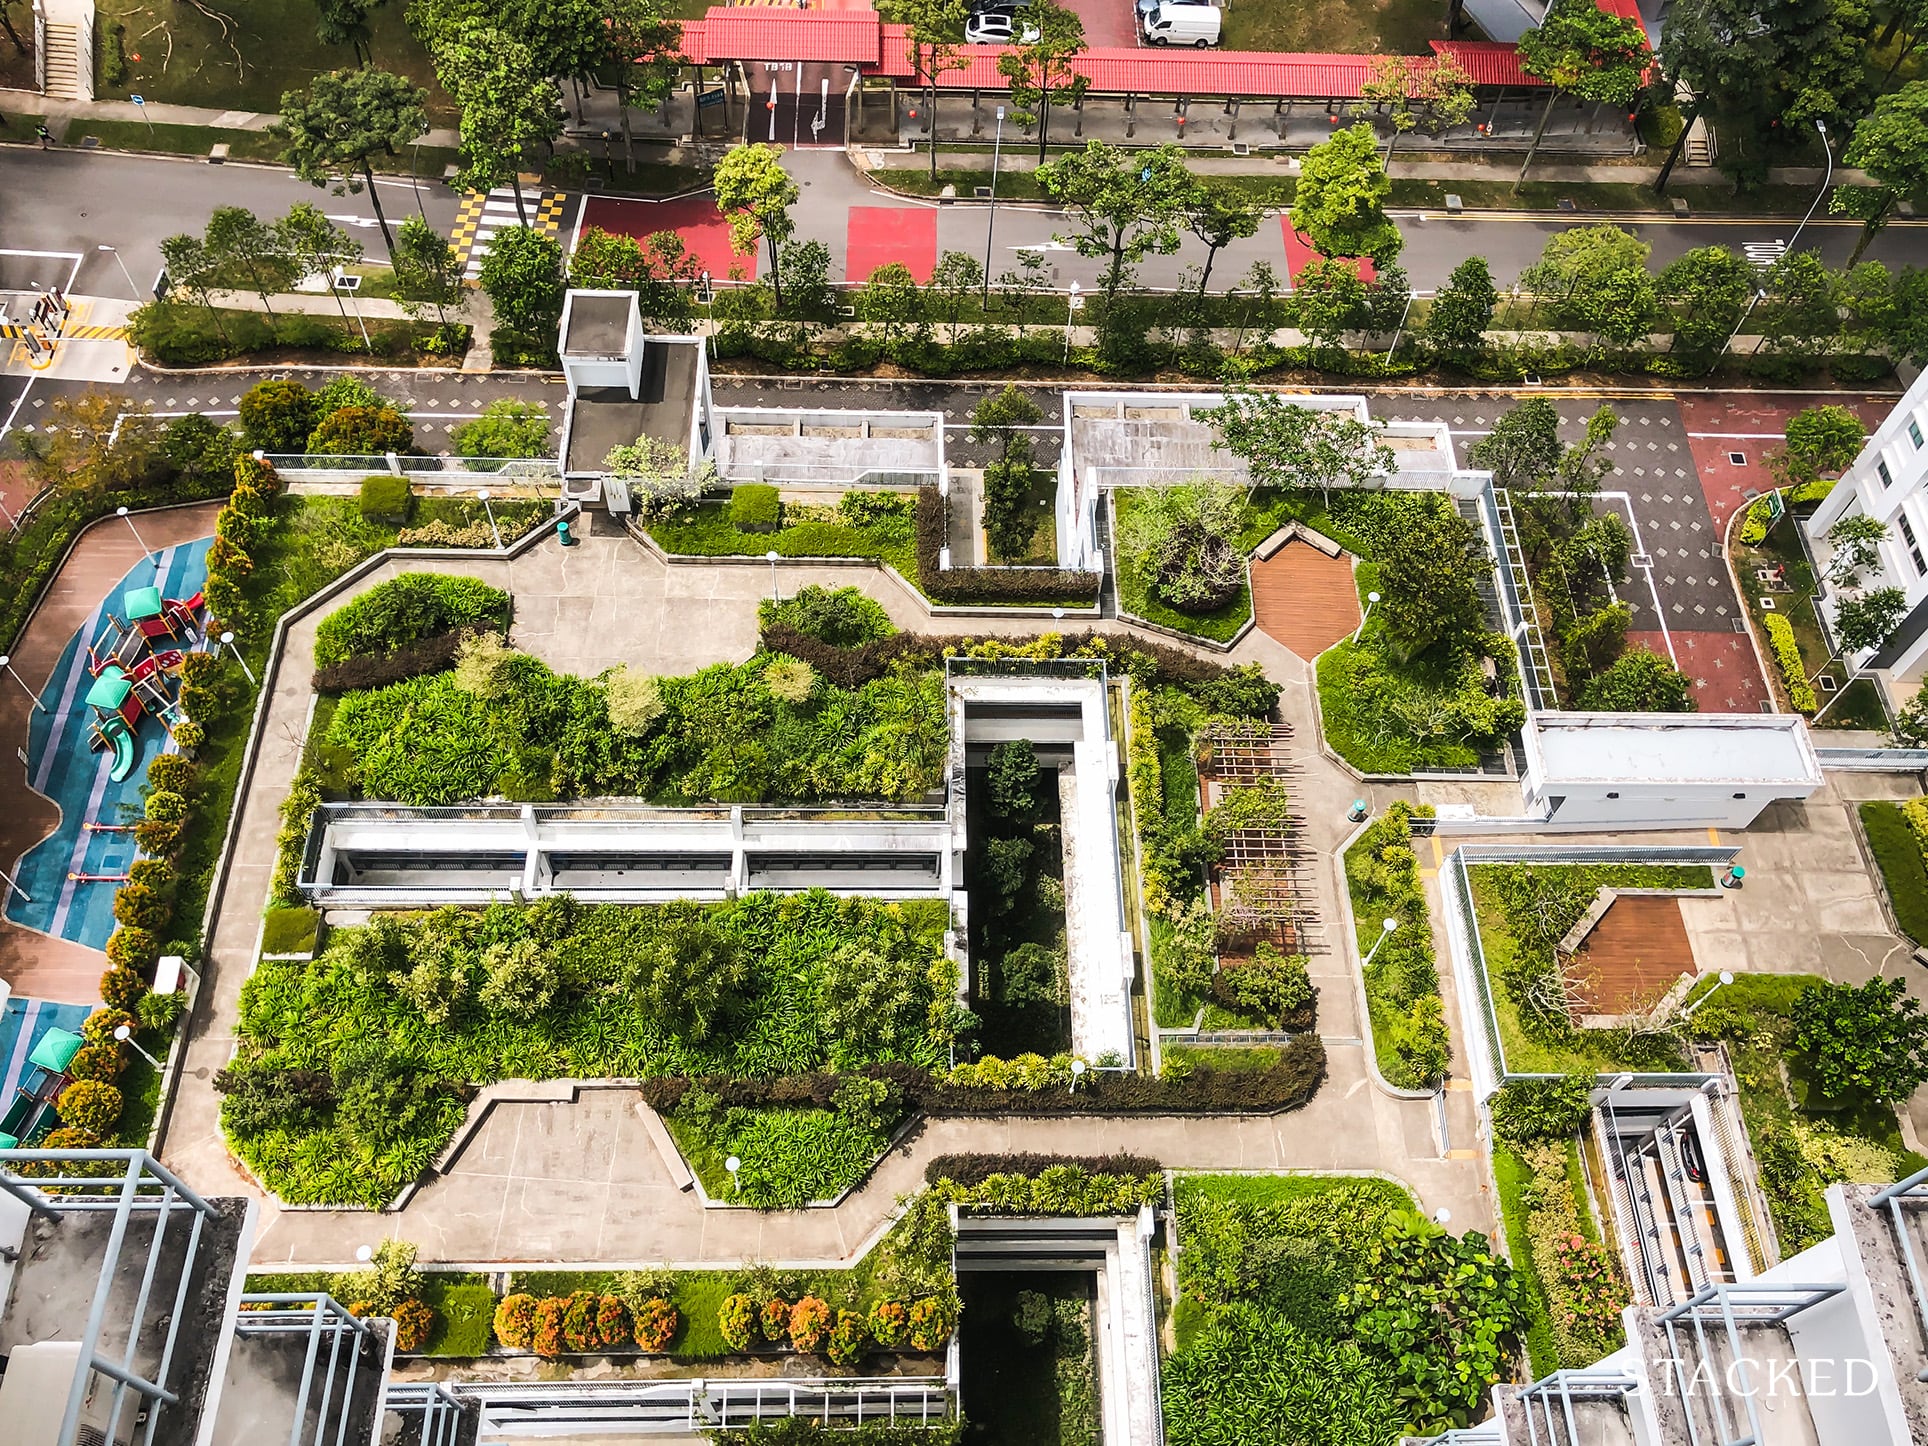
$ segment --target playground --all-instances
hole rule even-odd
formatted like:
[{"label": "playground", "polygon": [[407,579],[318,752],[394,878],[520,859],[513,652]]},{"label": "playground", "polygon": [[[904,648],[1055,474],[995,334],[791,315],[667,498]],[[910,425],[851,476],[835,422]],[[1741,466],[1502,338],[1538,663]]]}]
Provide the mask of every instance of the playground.
[{"label": "playground", "polygon": [[151,560],[138,561],[106,594],[81,628],[70,637],[38,699],[29,724],[27,774],[32,788],[59,806],[60,825],[21,859],[6,910],[7,919],[44,934],[101,950],[114,928],[112,898],[135,856],[133,827],[140,817],[147,764],[172,745],[168,728],[182,658],[199,644],[200,590],[210,538],[157,549]]},{"label": "playground", "polygon": [[7,1146],[34,1138],[57,1122],[51,1107],[80,1043],[80,1027],[90,1011],[88,1007],[17,998],[0,1003],[0,1142]]}]

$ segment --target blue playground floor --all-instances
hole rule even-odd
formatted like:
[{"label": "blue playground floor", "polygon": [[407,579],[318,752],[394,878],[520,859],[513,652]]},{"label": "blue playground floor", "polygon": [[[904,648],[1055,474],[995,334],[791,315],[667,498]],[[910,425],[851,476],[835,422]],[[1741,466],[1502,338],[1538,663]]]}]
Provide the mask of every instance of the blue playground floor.
[{"label": "blue playground floor", "polygon": [[58,830],[26,853],[15,875],[31,901],[9,890],[6,917],[19,925],[101,950],[115,927],[111,910],[117,883],[76,881],[71,874],[124,874],[136,855],[132,833],[84,829],[86,823],[117,825],[139,821],[148,762],[173,745],[160,721],[144,715],[137,730],[137,766],[118,784],[111,780],[112,753],[89,748],[89,711],[84,701],[89,685],[87,644],[102,637],[107,612],[126,620],[121,598],[126,589],[156,584],[167,598],[186,598],[202,589],[211,537],[160,550],[154,563],[140,562],[103,599],[65,649],[39,701],[50,711],[31,713],[27,775],[35,790],[55,801],[62,813]]},{"label": "blue playground floor", "polygon": [[88,1006],[55,1003],[17,997],[8,1000],[0,1010],[0,1115],[10,1108],[20,1084],[28,1071],[28,1056],[49,1029],[57,1027],[78,1034],[82,1023],[91,1011]]}]

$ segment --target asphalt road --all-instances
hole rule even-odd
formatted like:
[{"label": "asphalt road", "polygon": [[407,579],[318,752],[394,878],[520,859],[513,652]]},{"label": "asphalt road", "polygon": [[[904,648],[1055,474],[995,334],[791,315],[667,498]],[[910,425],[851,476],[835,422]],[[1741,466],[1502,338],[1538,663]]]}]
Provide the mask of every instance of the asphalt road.
[{"label": "asphalt road", "polygon": [[[382,250],[367,194],[336,196],[273,167],[31,148],[0,147],[0,249],[82,253],[75,289],[83,294],[126,295],[130,285],[102,244],[117,246],[138,288],[148,288],[159,269],[159,240],[168,233],[200,229],[215,206],[240,203],[269,218],[306,199],[347,225],[373,255]],[[800,239],[821,239],[831,248],[834,272],[841,276],[851,237],[853,206],[935,209],[937,248],[984,256],[987,214],[983,205],[912,202],[879,191],[835,149],[790,151],[785,163],[802,185],[803,199],[794,211]],[[1487,256],[1497,282],[1508,286],[1539,254],[1549,236],[1594,218],[1534,214],[1448,218],[1442,213],[1397,212],[1408,242],[1401,259],[1417,289],[1434,289],[1468,255]],[[1061,288],[1075,280],[1088,289],[1098,281],[1102,263],[1077,256],[1053,240],[1070,229],[1064,215],[1041,206],[1002,203],[997,207],[991,269],[994,276],[1016,266],[1023,248],[1044,248]],[[1620,222],[1652,245],[1656,268],[1696,245],[1727,244],[1766,262],[1794,234],[1793,220],[1651,220]],[[377,180],[391,223],[417,206],[444,235],[454,223],[458,199],[438,178],[415,184],[403,178]],[[1232,285],[1260,258],[1285,271],[1284,226],[1271,215],[1254,236],[1224,249],[1213,266],[1214,288]],[[1866,255],[1893,265],[1928,265],[1928,222],[1896,222],[1874,240]],[[1860,227],[1822,216],[1807,224],[1799,243],[1833,265],[1846,261]],[[1176,256],[1148,258],[1140,268],[1141,285],[1176,288],[1185,269],[1203,261],[1202,249],[1189,240]],[[573,203],[563,217],[566,228],[575,220]]]},{"label": "asphalt road", "polygon": [[[129,282],[112,255],[96,249],[103,244],[115,246],[143,297],[160,270],[159,242],[170,234],[201,231],[214,208],[223,205],[244,205],[265,219],[277,218],[298,202],[311,202],[348,229],[372,256],[384,253],[368,194],[337,196],[303,182],[281,168],[239,164],[212,166],[201,160],[9,146],[0,151],[0,249],[81,253],[83,259],[72,289],[80,295],[129,296]],[[454,222],[459,199],[437,177],[416,187],[407,179],[377,178],[383,206],[392,226],[420,205],[430,223],[446,236]]]}]

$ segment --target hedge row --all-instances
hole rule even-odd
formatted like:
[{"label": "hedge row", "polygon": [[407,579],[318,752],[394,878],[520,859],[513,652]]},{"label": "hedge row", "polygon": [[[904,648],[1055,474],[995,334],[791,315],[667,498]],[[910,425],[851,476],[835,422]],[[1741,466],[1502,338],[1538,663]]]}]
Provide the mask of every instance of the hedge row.
[{"label": "hedge row", "polygon": [[[1281,1045],[1279,1062],[1265,1071],[1223,1071],[1201,1066],[1182,1079],[1091,1071],[1076,1091],[1008,1089],[952,1084],[912,1065],[886,1064],[867,1067],[859,1073],[897,1084],[907,1108],[933,1116],[963,1117],[1226,1113],[1231,1114],[1273,1114],[1304,1106],[1324,1079],[1327,1058],[1319,1037],[1304,1033]],[[645,1102],[661,1113],[673,1113],[693,1085],[716,1095],[727,1108],[829,1103],[837,1081],[834,1075],[810,1074],[756,1078],[664,1076],[644,1081],[639,1089]]]},{"label": "hedge row", "polygon": [[939,560],[946,536],[945,504],[936,484],[926,484],[919,489],[916,513],[916,541],[919,582],[924,592],[938,603],[949,604],[1096,601],[1101,581],[1100,573],[1067,569],[975,567],[940,569]]},{"label": "hedge row", "polygon": [[317,668],[312,679],[313,688],[319,693],[338,693],[376,688],[422,675],[443,672],[453,666],[462,644],[474,632],[472,628],[463,627],[430,636],[385,654],[367,654],[355,656]]},{"label": "hedge row", "polygon": [[[1031,635],[990,639],[898,633],[846,648],[826,642],[774,620],[761,628],[761,648],[808,662],[821,676],[840,687],[854,688],[885,674],[898,661],[935,665],[946,655],[967,655],[982,642],[996,646],[1001,656],[1025,656],[1050,635]],[[1128,671],[1146,685],[1197,686],[1226,676],[1226,667],[1179,648],[1139,639],[1088,631],[1057,636],[1054,656],[1102,658],[1118,670]]]},{"label": "hedge row", "polygon": [[1037,1176],[1047,1169],[1068,1166],[1092,1175],[1143,1177],[1162,1173],[1162,1163],[1152,1158],[1126,1154],[1103,1156],[1058,1156],[1022,1152],[1003,1154],[951,1154],[938,1156],[928,1163],[925,1174],[926,1183],[933,1185],[945,1180],[964,1187],[979,1186],[995,1175]]},{"label": "hedge row", "polygon": [[317,666],[328,666],[359,656],[386,654],[413,643],[463,627],[507,632],[513,603],[506,592],[472,577],[407,571],[376,585],[328,615],[317,627],[314,650]]}]

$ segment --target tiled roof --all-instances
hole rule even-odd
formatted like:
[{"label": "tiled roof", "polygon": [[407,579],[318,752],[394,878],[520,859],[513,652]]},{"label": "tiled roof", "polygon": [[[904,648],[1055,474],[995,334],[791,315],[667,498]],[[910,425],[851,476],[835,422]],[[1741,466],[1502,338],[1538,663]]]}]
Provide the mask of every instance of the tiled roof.
[{"label": "tiled roof", "polygon": [[1545,82],[1525,74],[1521,68],[1515,46],[1508,42],[1430,41],[1434,53],[1453,59],[1475,84],[1494,86],[1542,86]]},{"label": "tiled roof", "polygon": [[711,7],[704,20],[684,24],[685,52],[695,62],[700,48],[705,64],[722,59],[858,63],[870,68],[878,65],[881,21],[875,11],[813,11],[784,9],[773,6]]}]

